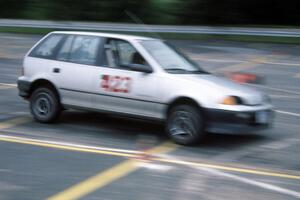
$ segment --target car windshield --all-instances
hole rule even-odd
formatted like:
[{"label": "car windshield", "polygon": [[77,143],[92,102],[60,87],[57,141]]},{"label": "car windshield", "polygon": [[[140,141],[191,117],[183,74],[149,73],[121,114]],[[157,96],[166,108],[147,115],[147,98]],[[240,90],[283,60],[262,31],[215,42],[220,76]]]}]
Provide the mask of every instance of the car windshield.
[{"label": "car windshield", "polygon": [[207,74],[207,72],[206,72],[202,69],[195,63],[188,58],[179,51],[165,42],[164,41],[156,40],[143,40],[139,42],[160,65],[163,69],[169,73],[188,74]]}]

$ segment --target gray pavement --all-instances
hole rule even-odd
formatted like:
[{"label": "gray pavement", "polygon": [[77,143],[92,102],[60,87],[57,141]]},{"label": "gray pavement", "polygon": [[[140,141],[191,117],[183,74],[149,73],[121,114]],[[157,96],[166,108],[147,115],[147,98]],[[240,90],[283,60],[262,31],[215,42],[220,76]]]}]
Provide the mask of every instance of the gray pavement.
[{"label": "gray pavement", "polygon": [[[130,171],[131,166],[116,170],[113,167],[127,160],[127,154],[149,148],[159,146],[167,140],[161,125],[97,113],[77,111],[65,111],[57,124],[41,124],[33,121],[30,116],[27,102],[18,97],[15,86],[16,80],[21,73],[22,57],[41,36],[0,34],[0,199],[46,199],[91,177],[103,174],[96,182],[109,181],[104,186],[100,186],[84,195],[79,199],[179,199],[210,199],[300,199],[300,116],[300,74],[299,46],[218,41],[220,40],[196,41],[173,41],[171,42],[188,54],[206,70],[215,73],[228,73],[234,71],[255,73],[264,79],[264,85],[252,85],[269,93],[277,110],[285,113],[276,113],[273,129],[255,133],[239,135],[210,135],[205,143],[192,147],[177,147],[166,155],[162,155],[166,160],[137,160],[138,166],[136,170]],[[16,120],[23,117],[27,118],[26,123],[6,123],[12,120]],[[99,183],[92,182],[90,186],[77,189],[79,193]],[[15,139],[4,140],[2,135],[16,137]],[[86,152],[87,148],[97,149],[93,152]],[[112,178],[121,173],[125,173],[116,179]],[[106,174],[106,170],[112,169],[111,173]],[[68,145],[78,145],[64,149]],[[75,199],[65,195],[65,199]],[[54,146],[49,142],[56,142]],[[127,153],[123,156],[120,152]]]},{"label": "gray pavement", "polygon": [[82,179],[88,178],[102,170],[104,170],[122,161],[122,159],[115,157],[102,155],[104,156],[82,153],[75,153],[67,151],[55,150],[50,151],[47,149],[22,144],[14,145],[10,143],[4,143],[0,143],[1,166],[0,173],[1,177],[0,184],[0,199],[20,199],[24,200],[41,199],[45,199],[50,196],[61,191],[63,189],[82,181]]}]

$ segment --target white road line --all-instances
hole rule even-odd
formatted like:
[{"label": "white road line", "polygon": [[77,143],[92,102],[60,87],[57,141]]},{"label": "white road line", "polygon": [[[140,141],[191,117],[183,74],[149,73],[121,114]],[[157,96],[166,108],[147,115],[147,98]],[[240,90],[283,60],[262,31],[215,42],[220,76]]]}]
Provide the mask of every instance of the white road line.
[{"label": "white road line", "polygon": [[0,83],[1,86],[8,86],[13,87],[17,87],[17,84],[12,84],[4,83]]},{"label": "white road line", "polygon": [[267,89],[276,91],[289,93],[293,94],[300,95],[300,92],[290,90],[277,88],[272,87],[268,86],[259,85],[255,84],[249,84],[245,83],[248,85],[255,87]]},{"label": "white road line", "polygon": [[137,165],[142,168],[145,168],[151,170],[160,171],[164,172],[169,171],[175,167],[173,167],[168,165],[156,164],[148,162],[144,162],[146,161],[142,162],[139,162]]},{"label": "white road line", "polygon": [[281,98],[295,99],[299,99],[300,97],[300,96],[296,96],[286,95],[279,95],[269,94],[269,96],[275,99],[276,98],[280,99]]},{"label": "white road line", "polygon": [[262,63],[266,64],[279,65],[294,66],[300,66],[300,63],[286,63],[274,62],[266,61]]},{"label": "white road line", "polygon": [[197,169],[208,172],[212,174],[221,176],[229,178],[237,181],[255,186],[265,189],[273,191],[279,193],[295,197],[300,199],[300,193],[295,191],[284,188],[274,185],[257,181],[246,178],[237,175],[229,174],[231,173],[219,172],[221,171],[211,169],[195,167]]},{"label": "white road line", "polygon": [[300,117],[300,114],[299,113],[287,112],[288,111],[275,110],[277,113],[289,115],[297,117]]},{"label": "white road line", "polygon": [[288,139],[277,141],[265,144],[266,145],[264,145],[259,146],[263,148],[274,149],[279,150],[284,149],[297,144],[300,142],[300,139],[294,138],[288,138]]},{"label": "white road line", "polygon": [[300,78],[300,73],[298,73],[293,77],[296,78]]},{"label": "white road line", "polygon": [[5,135],[4,134],[0,134],[0,138],[14,139],[26,141],[31,142],[36,142],[48,144],[59,145],[71,147],[87,149],[105,151],[115,152],[119,153],[138,154],[143,154],[143,152],[141,151],[129,150],[114,148],[99,147],[95,146],[85,145],[76,144],[63,142],[59,142],[46,140],[32,139],[16,136],[18,137]]},{"label": "white road line", "polygon": [[226,63],[224,62],[235,63],[243,63],[248,62],[250,61],[242,60],[235,60],[219,59],[209,59],[198,57],[190,57],[193,59],[199,61],[215,62],[219,62]]},{"label": "white road line", "polygon": [[[269,190],[283,194],[295,197],[300,198],[300,193],[295,191],[286,189],[278,186],[265,183],[256,181],[246,178],[228,173],[222,172],[218,170],[210,169],[206,167],[201,167],[197,166],[189,165],[186,163],[185,165],[193,168],[212,173],[212,174],[227,177],[231,179],[252,185],[265,189]],[[40,142],[50,144],[62,145],[67,146],[83,148],[92,148],[96,150],[102,150],[126,153],[144,153],[139,151],[127,150],[111,148],[99,147],[83,145],[74,144],[61,142],[56,142],[44,140],[31,139],[19,137],[10,136],[6,135],[0,135],[0,138],[21,139],[25,141],[25,140],[33,142]],[[152,170],[167,171],[171,169],[172,169],[172,167],[165,165],[166,166],[158,165],[147,165],[147,163],[146,163],[141,167],[145,167],[148,168]]]},{"label": "white road line", "polygon": [[0,36],[0,39],[13,39],[22,40],[27,39],[25,40],[29,39],[25,37],[13,36]]}]

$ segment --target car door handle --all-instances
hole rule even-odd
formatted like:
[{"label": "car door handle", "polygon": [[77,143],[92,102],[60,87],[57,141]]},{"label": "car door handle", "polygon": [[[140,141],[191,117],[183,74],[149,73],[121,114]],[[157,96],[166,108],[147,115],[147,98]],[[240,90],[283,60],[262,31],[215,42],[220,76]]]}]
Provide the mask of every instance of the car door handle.
[{"label": "car door handle", "polygon": [[54,68],[53,71],[55,73],[60,73],[60,68]]}]

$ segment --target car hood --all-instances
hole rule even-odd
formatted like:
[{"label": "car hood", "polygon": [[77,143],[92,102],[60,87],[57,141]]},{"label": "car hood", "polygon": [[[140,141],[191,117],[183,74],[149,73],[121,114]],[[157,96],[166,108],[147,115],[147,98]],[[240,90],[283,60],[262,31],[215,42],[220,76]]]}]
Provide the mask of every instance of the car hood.
[{"label": "car hood", "polygon": [[255,105],[262,104],[266,101],[268,97],[263,93],[251,87],[237,83],[225,78],[209,74],[205,75],[196,75],[192,74],[194,75],[183,75],[181,76],[182,78],[192,82],[194,84],[196,84],[202,87],[202,88],[206,88],[210,96],[214,96],[220,98],[222,98],[226,96],[237,96],[241,98],[244,102],[245,103],[249,105]]}]

